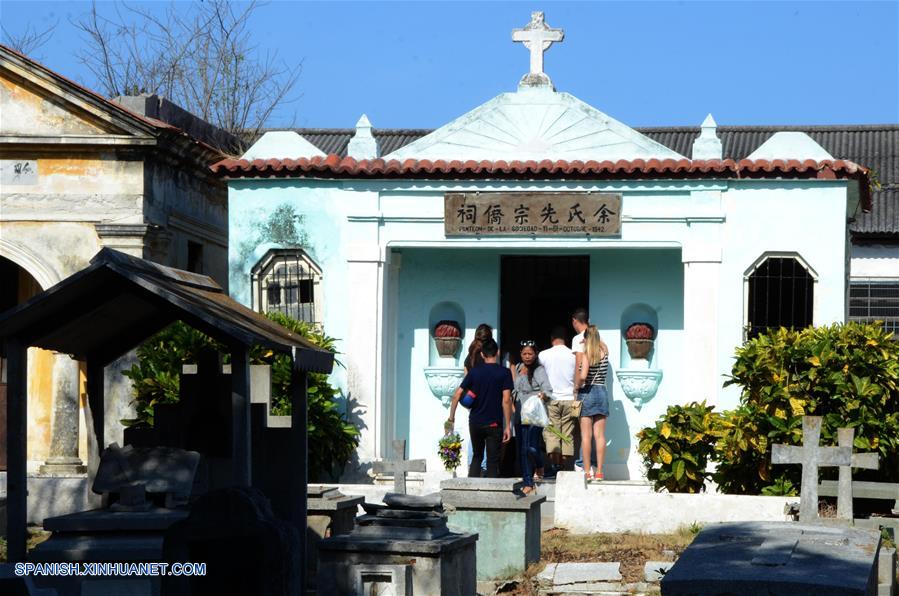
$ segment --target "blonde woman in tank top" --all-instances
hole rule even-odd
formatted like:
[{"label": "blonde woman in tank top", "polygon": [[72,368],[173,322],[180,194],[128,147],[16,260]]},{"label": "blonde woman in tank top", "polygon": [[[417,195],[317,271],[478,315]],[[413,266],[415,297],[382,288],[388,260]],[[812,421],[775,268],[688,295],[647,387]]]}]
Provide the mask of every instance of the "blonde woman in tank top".
[{"label": "blonde woman in tank top", "polygon": [[[576,399],[582,402],[580,417],[581,447],[586,481],[603,480],[603,464],[606,445],[605,432],[606,421],[609,414],[609,401],[606,386],[606,378],[609,366],[607,345],[601,340],[597,327],[589,325],[584,333],[584,352],[577,354],[575,385],[577,392]],[[596,455],[596,469],[591,468],[592,443],[595,443]]]}]

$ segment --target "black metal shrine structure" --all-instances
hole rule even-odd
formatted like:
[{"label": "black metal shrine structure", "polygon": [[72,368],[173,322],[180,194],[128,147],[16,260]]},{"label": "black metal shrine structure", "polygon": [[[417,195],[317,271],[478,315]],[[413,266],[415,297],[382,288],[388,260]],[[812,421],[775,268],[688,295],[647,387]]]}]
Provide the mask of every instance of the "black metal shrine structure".
[{"label": "black metal shrine structure", "polygon": [[334,356],[231,299],[216,282],[209,277],[163,266],[110,249],[103,249],[92,259],[89,266],[15,308],[0,314],[0,341],[8,366],[8,446],[7,503],[8,559],[12,563],[26,560],[27,483],[26,466],[27,410],[27,348],[36,347],[63,353],[86,362],[89,474],[95,474],[104,442],[104,368],[174,321],[182,321],[227,346],[231,354],[231,454],[234,486],[252,486],[249,348],[258,344],[293,356],[292,424],[289,442],[293,469],[284,471],[289,493],[289,520],[304,537],[306,530],[307,438],[306,375],[311,372],[331,372]]}]

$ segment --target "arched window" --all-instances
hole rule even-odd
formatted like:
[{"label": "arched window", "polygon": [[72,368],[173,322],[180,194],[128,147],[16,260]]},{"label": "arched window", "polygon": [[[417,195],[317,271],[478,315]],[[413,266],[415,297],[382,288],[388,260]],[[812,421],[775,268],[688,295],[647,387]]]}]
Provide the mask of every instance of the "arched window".
[{"label": "arched window", "polygon": [[748,338],[753,338],[770,328],[782,327],[800,329],[807,327],[813,323],[814,283],[815,279],[809,269],[799,258],[792,256],[766,256],[756,264],[747,277],[747,310],[746,329]]},{"label": "arched window", "polygon": [[260,312],[281,312],[293,318],[320,326],[322,322],[321,282],[322,271],[312,258],[301,249],[270,249],[251,270],[253,289],[253,308]]}]

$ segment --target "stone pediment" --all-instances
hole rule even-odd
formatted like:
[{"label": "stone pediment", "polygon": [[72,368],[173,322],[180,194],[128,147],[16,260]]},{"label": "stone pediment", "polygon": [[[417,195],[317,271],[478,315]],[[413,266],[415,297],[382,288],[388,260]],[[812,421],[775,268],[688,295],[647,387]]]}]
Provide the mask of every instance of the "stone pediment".
[{"label": "stone pediment", "polygon": [[0,132],[4,135],[101,135],[108,132],[96,124],[74,113],[55,97],[42,94],[0,76],[0,105],[2,109],[0,116]]},{"label": "stone pediment", "polygon": [[102,97],[73,83],[65,78],[22,55],[0,46],[0,133],[6,140],[15,139],[21,142],[37,142],[41,139],[77,138],[79,142],[100,142],[109,136],[138,138],[152,135],[155,127],[151,122],[116,105]]},{"label": "stone pediment", "polygon": [[505,160],[588,160],[681,159],[686,158],[569,94],[557,92],[547,88],[535,88],[502,94],[422,138],[387,155],[383,159]]}]

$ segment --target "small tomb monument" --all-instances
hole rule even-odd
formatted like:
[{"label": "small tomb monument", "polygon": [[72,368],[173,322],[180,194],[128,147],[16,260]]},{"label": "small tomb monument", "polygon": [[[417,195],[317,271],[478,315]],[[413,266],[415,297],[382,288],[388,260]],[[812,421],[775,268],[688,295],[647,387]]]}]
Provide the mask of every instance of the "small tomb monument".
[{"label": "small tomb monument", "polygon": [[388,493],[384,498],[385,505],[363,504],[366,514],[358,518],[352,533],[326,538],[320,542],[317,584],[319,595],[344,594],[440,594],[444,596],[462,596],[476,593],[476,533],[452,533],[447,526],[447,518],[440,495],[416,496]]}]

